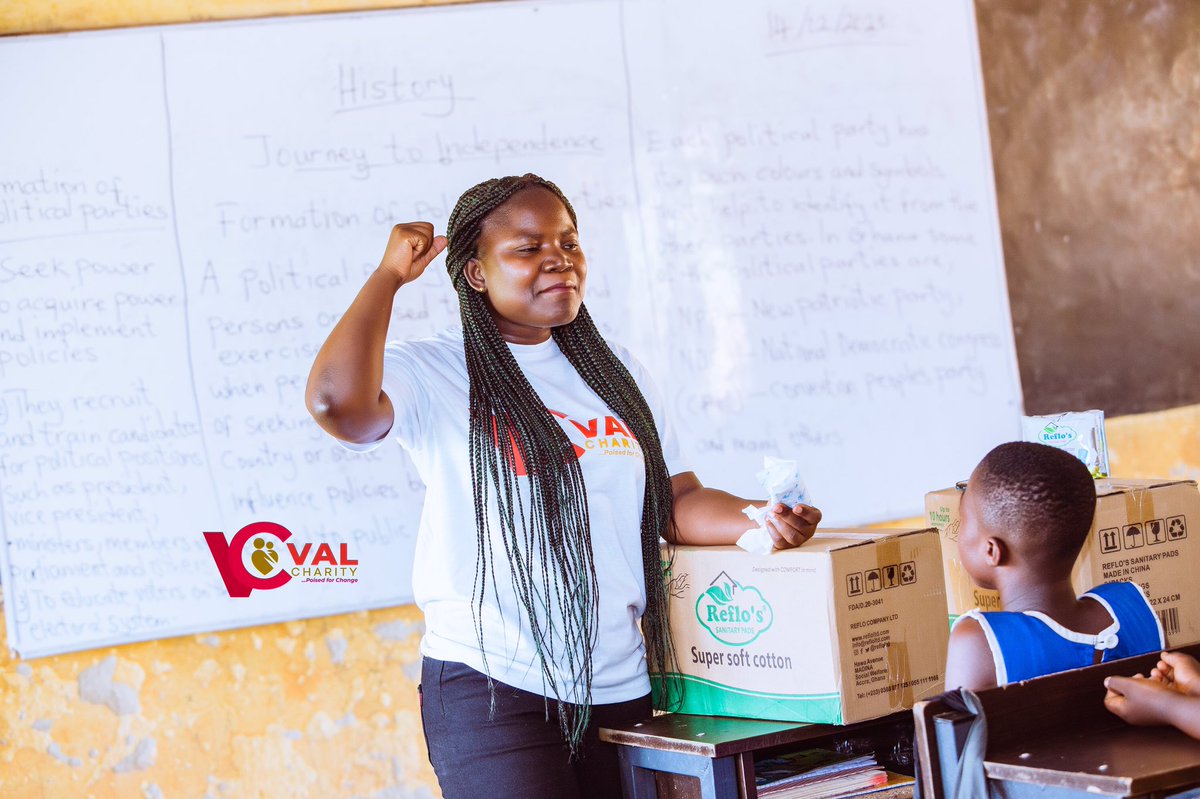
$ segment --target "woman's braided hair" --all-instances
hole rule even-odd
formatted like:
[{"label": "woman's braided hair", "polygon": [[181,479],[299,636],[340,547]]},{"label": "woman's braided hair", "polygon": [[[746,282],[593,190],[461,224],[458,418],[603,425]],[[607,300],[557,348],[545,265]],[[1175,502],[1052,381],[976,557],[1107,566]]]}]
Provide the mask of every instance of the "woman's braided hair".
[{"label": "woman's braided hair", "polygon": [[[483,223],[491,213],[523,188],[540,187],[554,193],[576,223],[575,210],[557,186],[535,174],[489,179],[463,193],[447,221],[447,270],[459,299],[469,383],[469,442],[478,547],[478,565],[473,593],[477,639],[483,653],[482,605],[489,577],[495,581],[488,508],[490,497],[498,507],[505,561],[510,567],[512,583],[530,624],[546,687],[557,700],[560,728],[574,752],[591,717],[592,651],[597,639],[597,584],[584,479],[574,447],[527,380],[498,329],[484,295],[471,287],[462,271],[475,256]],[[672,522],[672,486],[652,414],[635,381],[598,332],[585,307],[581,306],[575,320],[551,331],[561,351],[595,393],[628,427],[644,453],[646,477],[641,526],[641,541],[647,603],[641,624],[651,673],[674,674],[676,661],[667,623],[668,596],[659,540]],[[677,707],[681,685],[677,678],[660,682],[667,707]],[[571,685],[559,685],[552,665],[557,663],[575,678]],[[529,483],[519,480],[514,463],[524,463]]]}]

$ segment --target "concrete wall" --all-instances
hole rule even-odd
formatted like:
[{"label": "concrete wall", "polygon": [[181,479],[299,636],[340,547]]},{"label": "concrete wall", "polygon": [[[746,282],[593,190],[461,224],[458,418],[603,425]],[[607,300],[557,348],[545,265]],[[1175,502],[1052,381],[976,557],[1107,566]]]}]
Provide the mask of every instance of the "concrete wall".
[{"label": "concrete wall", "polygon": [[440,795],[424,750],[416,689],[419,673],[420,613],[412,606],[138,644],[27,661],[0,654],[0,795],[8,799],[177,799],[283,799],[287,797],[354,797],[358,799],[426,799]]}]

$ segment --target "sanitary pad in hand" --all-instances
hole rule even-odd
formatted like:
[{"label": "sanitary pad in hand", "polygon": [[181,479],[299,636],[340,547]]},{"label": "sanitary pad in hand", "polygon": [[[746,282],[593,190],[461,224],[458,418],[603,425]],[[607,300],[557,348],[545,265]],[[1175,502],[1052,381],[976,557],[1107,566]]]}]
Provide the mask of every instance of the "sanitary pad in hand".
[{"label": "sanitary pad in hand", "polygon": [[789,508],[799,504],[811,504],[811,500],[804,482],[800,474],[797,462],[768,456],[764,458],[764,467],[756,477],[768,494],[768,502],[762,507],[749,506],[742,511],[757,526],[745,532],[737,542],[738,546],[755,554],[768,554],[774,550],[773,540],[766,526],[766,520],[776,505],[781,503]]}]

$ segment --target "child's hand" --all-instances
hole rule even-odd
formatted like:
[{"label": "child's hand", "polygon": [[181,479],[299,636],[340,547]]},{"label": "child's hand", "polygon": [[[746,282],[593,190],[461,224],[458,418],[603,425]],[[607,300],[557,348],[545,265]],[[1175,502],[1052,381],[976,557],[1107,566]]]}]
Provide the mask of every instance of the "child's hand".
[{"label": "child's hand", "polygon": [[1176,691],[1163,682],[1146,678],[1139,674],[1132,677],[1108,677],[1104,683],[1107,690],[1104,702],[1107,709],[1130,724],[1146,726],[1171,724],[1169,704],[1180,699]]},{"label": "child's hand", "polygon": [[1180,652],[1164,652],[1155,668],[1151,672],[1150,678],[1160,682],[1180,693],[1193,696],[1200,696],[1200,665],[1195,658]]}]

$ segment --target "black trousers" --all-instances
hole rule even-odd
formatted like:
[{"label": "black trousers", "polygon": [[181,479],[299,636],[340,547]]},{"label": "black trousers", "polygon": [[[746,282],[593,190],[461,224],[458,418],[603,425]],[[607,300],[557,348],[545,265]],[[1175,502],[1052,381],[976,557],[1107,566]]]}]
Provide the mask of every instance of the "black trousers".
[{"label": "black trousers", "polygon": [[463,664],[425,658],[422,663],[421,714],[430,759],[445,799],[620,799],[621,793],[616,746],[598,741],[597,728],[636,721],[651,717],[652,705],[649,695],[628,702],[593,706],[589,726],[577,757],[572,761],[560,734],[556,702],[495,681],[495,712],[489,721],[490,699],[486,676]]}]

